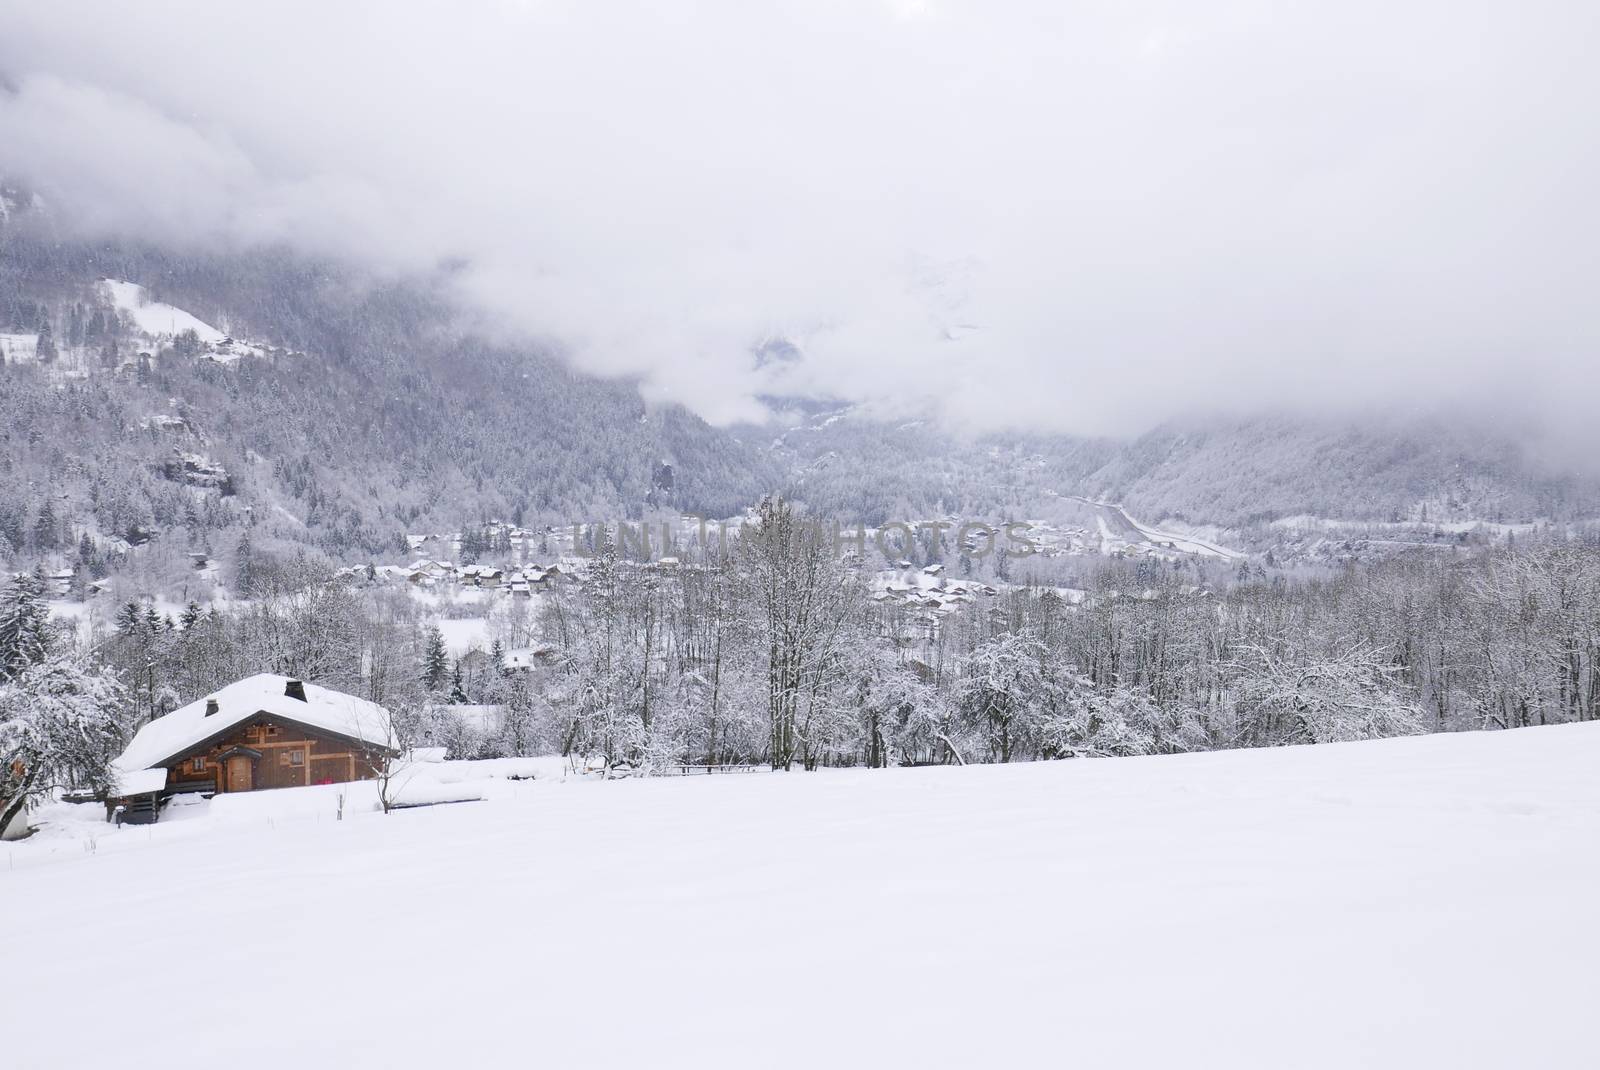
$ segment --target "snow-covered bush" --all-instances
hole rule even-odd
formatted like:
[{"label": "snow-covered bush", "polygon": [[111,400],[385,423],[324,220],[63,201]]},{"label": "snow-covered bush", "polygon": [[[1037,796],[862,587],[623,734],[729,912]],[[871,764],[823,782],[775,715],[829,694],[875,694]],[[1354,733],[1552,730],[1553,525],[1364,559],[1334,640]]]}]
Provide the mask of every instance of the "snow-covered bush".
[{"label": "snow-covered bush", "polygon": [[1141,755],[1154,752],[1156,744],[1155,728],[1161,713],[1147,695],[1124,687],[1108,693],[1096,692],[1088,680],[1076,676],[1063,690],[1054,710],[1043,718],[1040,730],[1040,744],[1047,757],[1096,757]]},{"label": "snow-covered bush", "polygon": [[1354,642],[1340,645],[1333,653],[1319,654],[1302,651],[1279,652],[1254,643],[1242,646],[1230,667],[1234,675],[1234,704],[1240,741],[1246,745],[1270,745],[1348,741],[1416,733],[1421,728],[1422,714],[1397,685],[1398,667],[1380,651],[1367,644]]}]

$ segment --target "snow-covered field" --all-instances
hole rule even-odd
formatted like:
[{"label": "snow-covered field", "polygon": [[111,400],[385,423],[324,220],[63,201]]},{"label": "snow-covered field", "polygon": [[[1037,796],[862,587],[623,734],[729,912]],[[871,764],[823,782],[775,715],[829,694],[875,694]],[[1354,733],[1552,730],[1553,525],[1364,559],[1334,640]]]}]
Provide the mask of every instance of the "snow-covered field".
[{"label": "snow-covered field", "polygon": [[174,337],[185,330],[194,330],[201,342],[218,343],[225,337],[223,332],[186,311],[167,304],[150,300],[143,286],[128,281],[105,279],[101,284],[116,308],[128,314],[140,331],[152,337]]},{"label": "snow-covered field", "polygon": [[[12,980],[0,1005],[5,1066],[41,1068],[161,1066],[192,1055],[232,1066],[447,1067],[559,1065],[1592,1067],[1600,937],[1600,725],[1581,725],[1268,751],[989,767],[748,775],[600,782],[566,778],[547,762],[541,780],[496,782],[486,801],[395,812],[292,813],[288,801],[331,789],[266,793],[149,828],[99,829],[91,852],[79,826],[56,826],[0,851],[0,944]],[[486,771],[469,765],[430,773],[468,790]]]},{"label": "snow-covered field", "polygon": [[448,653],[453,657],[459,658],[470,649],[488,650],[492,643],[489,630],[489,620],[485,617],[472,617],[461,619],[439,619],[434,622],[443,635]]}]

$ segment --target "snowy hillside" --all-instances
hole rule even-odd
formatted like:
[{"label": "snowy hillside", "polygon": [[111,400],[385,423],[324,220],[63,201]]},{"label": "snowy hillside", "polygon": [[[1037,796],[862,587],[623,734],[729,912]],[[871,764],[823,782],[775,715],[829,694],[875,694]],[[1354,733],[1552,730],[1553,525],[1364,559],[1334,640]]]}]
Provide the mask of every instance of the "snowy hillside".
[{"label": "snowy hillside", "polygon": [[150,300],[144,288],[136,283],[107,279],[101,283],[116,309],[128,315],[138,330],[147,336],[172,338],[187,330],[194,331],[202,343],[219,343],[226,337],[223,332],[182,309],[161,302]]},{"label": "snowy hillside", "polygon": [[[1600,726],[1581,725],[1264,751],[1003,766],[596,782],[549,778],[500,785],[488,801],[381,814],[287,805],[329,789],[259,793],[243,809],[115,831],[101,824],[94,844],[61,827],[3,849],[0,939],[31,979],[0,1006],[10,1065],[60,1068],[161,1065],[174,1047],[230,1051],[230,1067],[278,1067],[320,1051],[352,1053],[323,1065],[390,1067],[553,1065],[929,1065],[1550,1067],[1591,1065],[1592,966],[1600,952],[1600,927],[1585,908],[1600,881]],[[293,1013],[296,1027],[235,1043],[242,1013]]]},{"label": "snowy hillside", "polygon": [[[23,569],[56,547],[31,545],[24,532],[42,508],[45,487],[60,491],[51,506],[72,531],[97,530],[138,544],[199,522],[212,551],[236,546],[246,513],[273,529],[265,533],[350,563],[391,551],[409,525],[454,529],[471,517],[524,515],[565,523],[586,515],[625,516],[649,497],[658,460],[671,457],[677,477],[671,506],[709,515],[730,515],[782,481],[776,466],[676,406],[646,409],[634,385],[580,375],[531,348],[495,348],[459,328],[428,278],[393,285],[301,257],[211,253],[174,272],[172,251],[141,244],[60,240],[41,218],[6,223],[0,244],[0,425],[19,431],[0,482],[0,564]],[[235,497],[193,517],[161,473],[175,446],[194,454],[200,441],[208,458],[238,476]]]},{"label": "snowy hillside", "polygon": [[[1097,502],[1114,502],[1164,532],[1208,531],[1199,541],[1216,548],[1218,534],[1231,530],[1233,550],[1245,529],[1266,545],[1274,534],[1260,526],[1291,515],[1374,522],[1450,523],[1465,528],[1539,519],[1570,521],[1600,517],[1600,482],[1580,466],[1550,462],[1560,451],[1541,439],[1541,428],[1464,411],[1305,418],[1259,413],[1249,417],[1171,422],[1120,440],[1060,434],[993,433],[971,439],[933,418],[906,422],[879,420],[850,407],[782,398],[787,421],[779,434],[766,436],[770,451],[795,468],[800,495],[826,511],[884,520],[909,505],[915,510],[969,514],[1021,512],[1034,517],[1041,502],[1085,496]],[[1214,556],[1181,534],[1159,536],[1187,553]],[[1122,527],[1137,545],[1145,538],[1108,516],[1114,538]]]}]

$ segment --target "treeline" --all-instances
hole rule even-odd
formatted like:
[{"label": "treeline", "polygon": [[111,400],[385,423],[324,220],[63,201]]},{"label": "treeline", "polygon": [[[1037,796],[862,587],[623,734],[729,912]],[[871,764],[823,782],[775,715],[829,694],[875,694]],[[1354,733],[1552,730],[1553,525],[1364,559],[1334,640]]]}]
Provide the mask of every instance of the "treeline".
[{"label": "treeline", "polygon": [[723,557],[667,570],[639,568],[603,552],[588,585],[547,598],[541,625],[543,663],[514,686],[526,689],[518,732],[537,749],[600,755],[613,762],[643,765],[761,761],[777,766],[870,765],[1136,754],[1350,740],[1414,732],[1507,727],[1594,719],[1600,710],[1600,549],[1593,542],[1543,541],[1509,548],[1418,553],[1317,580],[1249,579],[1212,591],[1139,564],[1109,564],[1093,574],[1086,591],[1019,587],[938,618],[876,599],[786,504],[768,502],[755,526]]}]

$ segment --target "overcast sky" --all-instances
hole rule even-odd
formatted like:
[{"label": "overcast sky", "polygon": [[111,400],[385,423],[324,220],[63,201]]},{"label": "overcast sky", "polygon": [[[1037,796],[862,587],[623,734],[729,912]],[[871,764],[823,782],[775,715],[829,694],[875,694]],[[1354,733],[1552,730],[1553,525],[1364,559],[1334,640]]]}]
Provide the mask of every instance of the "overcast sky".
[{"label": "overcast sky", "polygon": [[[461,297],[505,328],[558,343],[584,369],[640,375],[648,397],[683,401],[717,422],[752,415],[759,391],[817,391],[909,406],[931,401],[971,426],[1131,432],[1181,410],[1221,406],[1520,398],[1572,422],[1592,403],[1600,342],[1600,229],[1597,225],[1600,4],[1577,3],[1109,2],[890,0],[612,4],[597,1],[462,3],[51,2],[0,6],[0,159],[91,228],[240,245],[277,239],[403,271],[462,257]],[[757,368],[751,349],[773,336],[792,340],[804,359]]]}]

